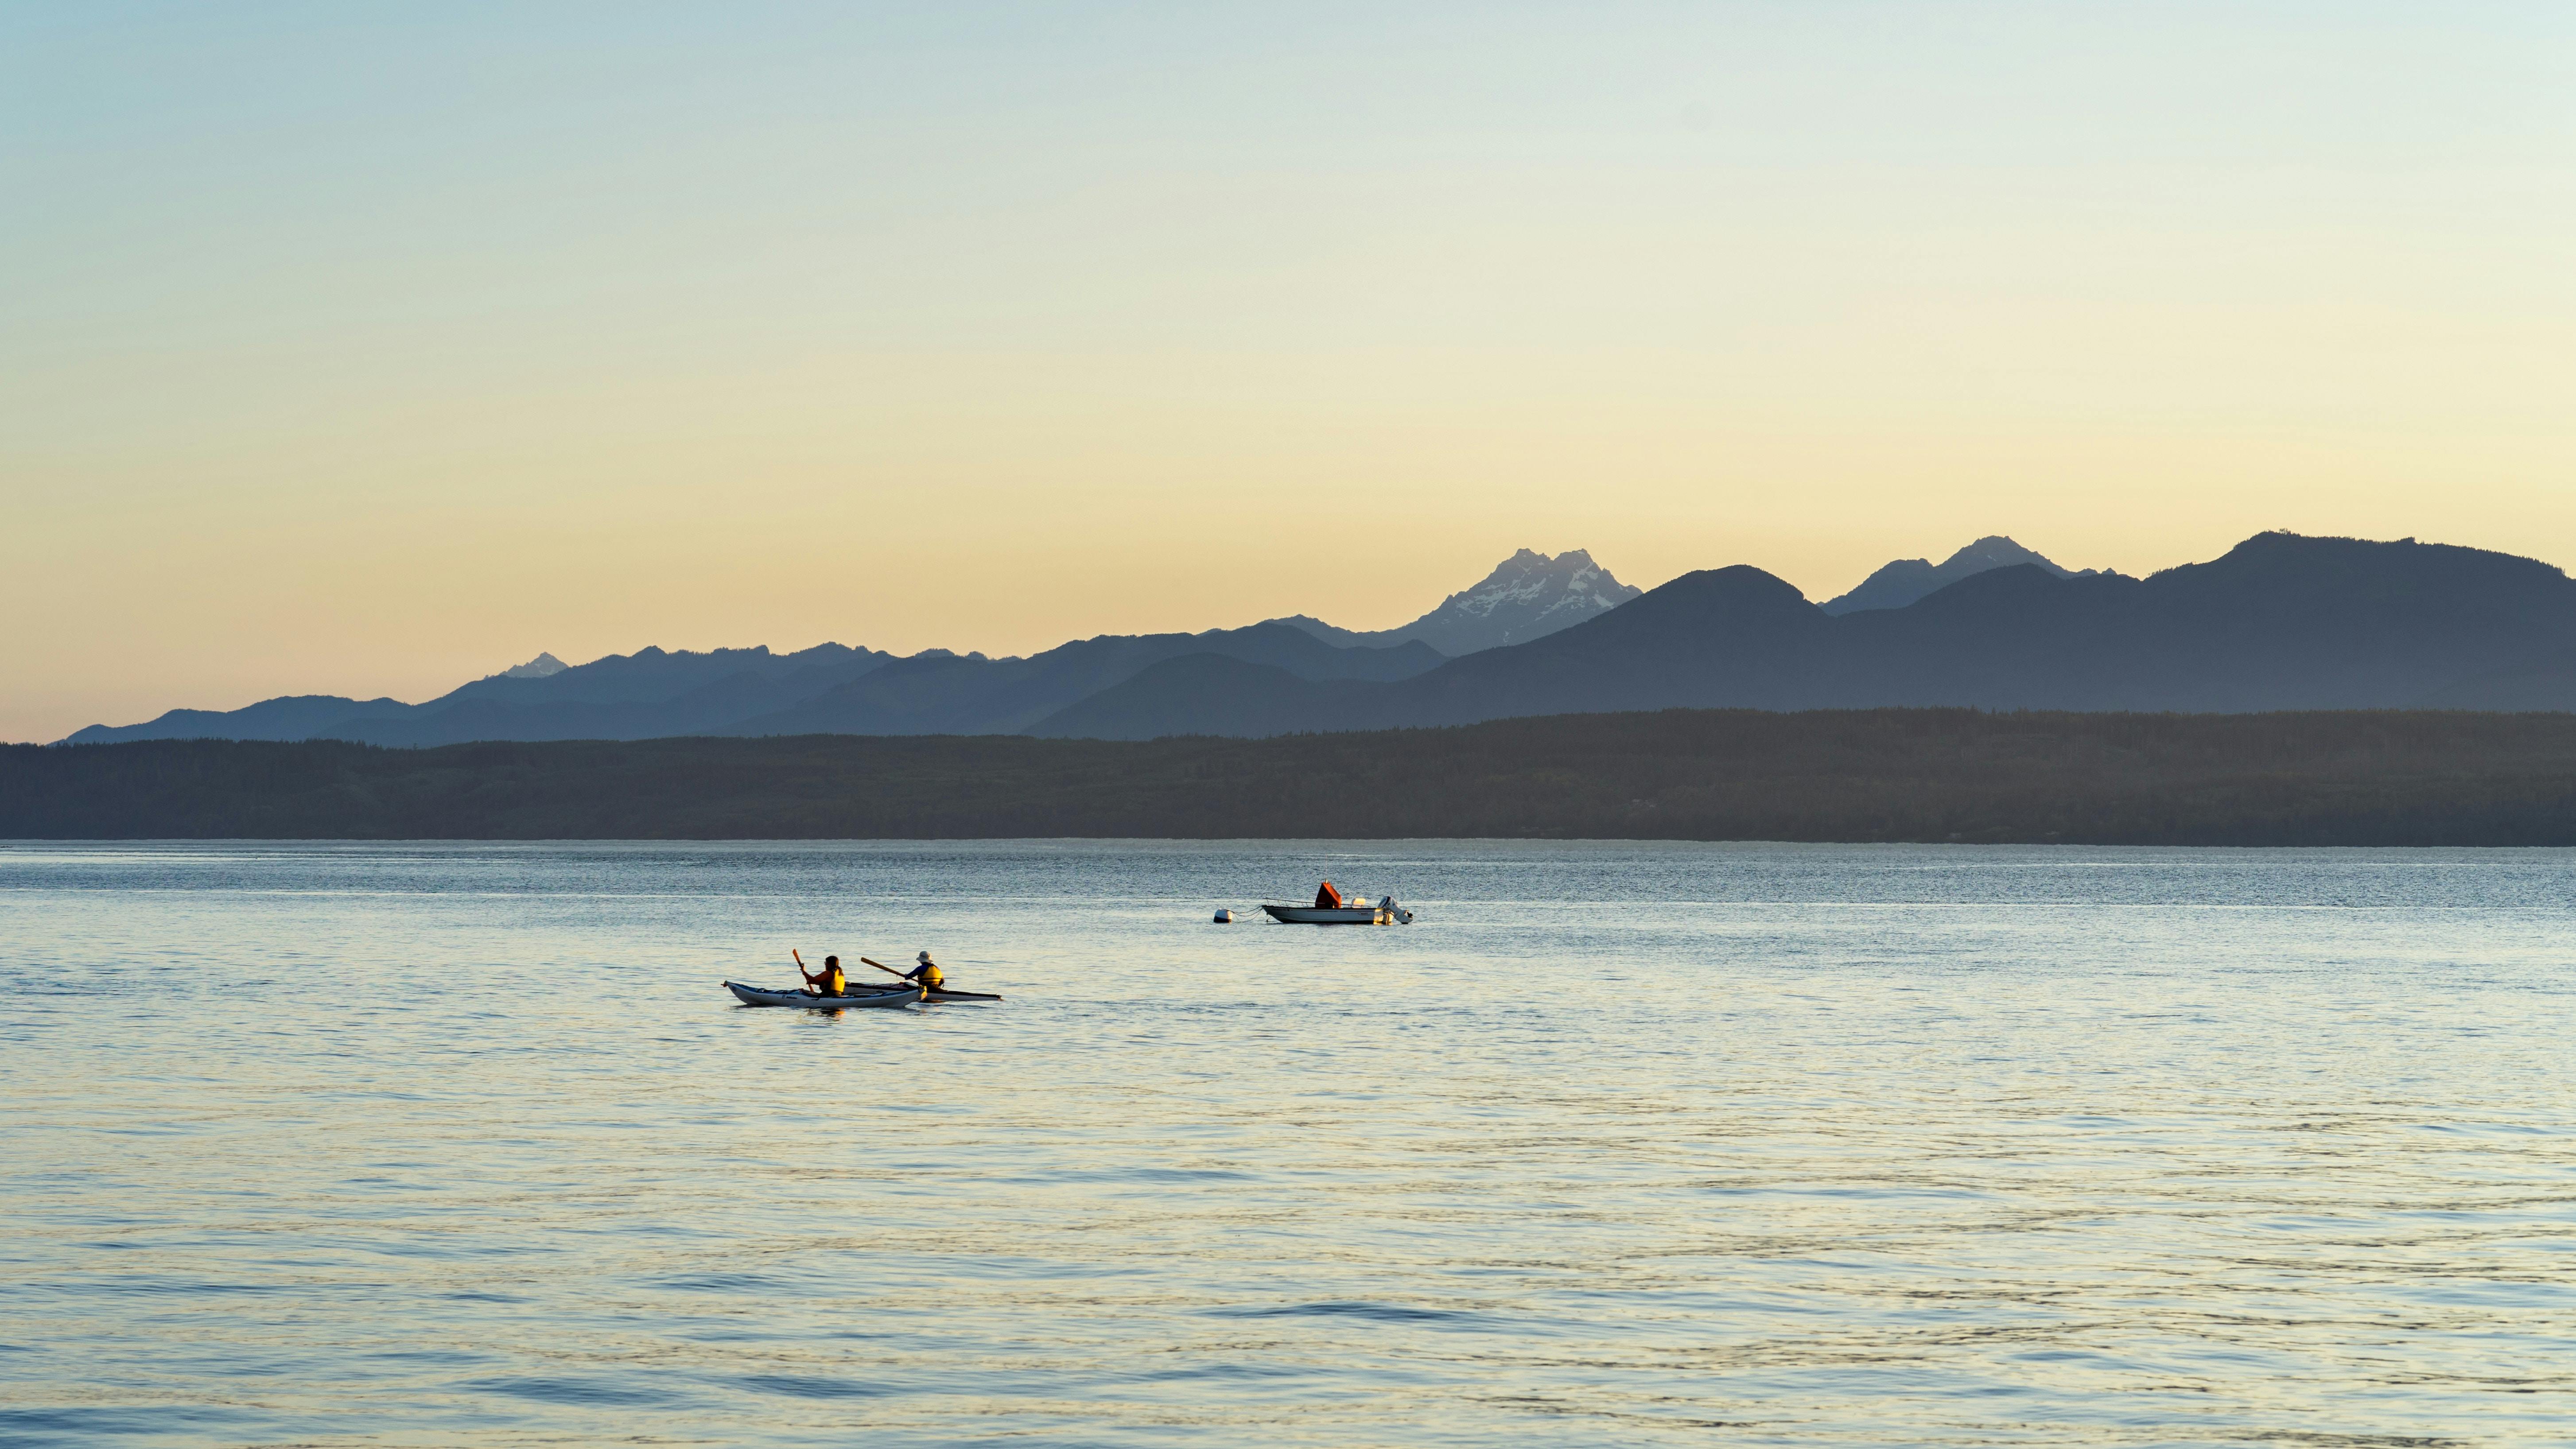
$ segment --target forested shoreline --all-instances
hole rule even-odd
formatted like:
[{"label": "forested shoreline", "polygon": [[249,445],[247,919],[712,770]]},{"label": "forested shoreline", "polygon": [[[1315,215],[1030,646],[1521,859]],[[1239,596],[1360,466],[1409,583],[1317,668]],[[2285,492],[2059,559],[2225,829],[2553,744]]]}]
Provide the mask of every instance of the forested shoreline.
[{"label": "forested shoreline", "polygon": [[1002,736],[719,738],[471,744],[412,750],[336,742],[156,741],[105,745],[0,747],[0,838],[651,839],[1127,837],[1168,838],[1549,838],[2242,845],[2576,845],[2576,715],[2373,711],[2203,715],[1885,709],[1789,713],[1725,710],[1520,718],[1462,727],[1245,739],[1183,738],[1128,742]]}]

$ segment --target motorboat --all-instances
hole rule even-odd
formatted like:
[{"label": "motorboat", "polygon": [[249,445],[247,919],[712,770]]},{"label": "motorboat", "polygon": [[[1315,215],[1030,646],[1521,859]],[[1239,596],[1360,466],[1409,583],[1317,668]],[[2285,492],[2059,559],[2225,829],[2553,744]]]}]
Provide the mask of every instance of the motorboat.
[{"label": "motorboat", "polygon": [[1414,912],[1398,905],[1394,897],[1388,894],[1375,904],[1351,903],[1333,907],[1294,904],[1264,903],[1260,908],[1278,922],[1292,924],[1363,924],[1376,925],[1409,924],[1414,920]]}]

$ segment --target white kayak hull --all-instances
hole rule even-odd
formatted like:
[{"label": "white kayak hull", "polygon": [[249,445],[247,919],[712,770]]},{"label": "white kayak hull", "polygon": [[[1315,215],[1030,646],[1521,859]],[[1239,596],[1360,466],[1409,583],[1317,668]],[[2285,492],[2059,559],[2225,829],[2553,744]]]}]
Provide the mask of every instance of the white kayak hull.
[{"label": "white kayak hull", "polygon": [[799,991],[768,990],[748,986],[727,980],[724,984],[744,1005],[797,1007],[830,1010],[871,1007],[892,1007],[910,1005],[920,1000],[922,993],[918,987],[906,987],[886,991],[828,997],[812,995]]}]

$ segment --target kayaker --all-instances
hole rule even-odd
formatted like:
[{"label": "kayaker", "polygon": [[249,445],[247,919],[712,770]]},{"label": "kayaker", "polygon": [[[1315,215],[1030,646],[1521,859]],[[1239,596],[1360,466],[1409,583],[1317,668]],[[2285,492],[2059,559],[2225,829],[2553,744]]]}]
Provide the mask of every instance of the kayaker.
[{"label": "kayaker", "polygon": [[815,995],[836,996],[846,995],[846,978],[838,960],[838,956],[827,956],[821,972],[804,972],[800,964],[799,968],[809,988]]},{"label": "kayaker", "polygon": [[917,957],[916,969],[901,974],[904,979],[916,982],[926,994],[939,990],[944,983],[944,975],[927,950],[922,950]]},{"label": "kayaker", "polygon": [[1335,885],[1327,879],[1322,884],[1316,896],[1315,909],[1341,909],[1345,903],[1341,894]]}]

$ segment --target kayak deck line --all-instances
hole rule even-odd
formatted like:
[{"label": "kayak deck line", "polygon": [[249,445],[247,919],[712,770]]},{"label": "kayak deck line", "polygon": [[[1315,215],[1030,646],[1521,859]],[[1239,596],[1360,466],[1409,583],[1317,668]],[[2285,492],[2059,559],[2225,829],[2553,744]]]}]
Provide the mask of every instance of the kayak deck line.
[{"label": "kayak deck line", "polygon": [[[936,1004],[946,1001],[980,1000],[999,1001],[1004,999],[1000,994],[985,993],[939,988],[924,991],[922,999],[926,1004]],[[884,991],[903,991],[908,987],[889,985],[881,987],[870,987],[863,991],[854,990],[848,994],[865,994]]]}]

